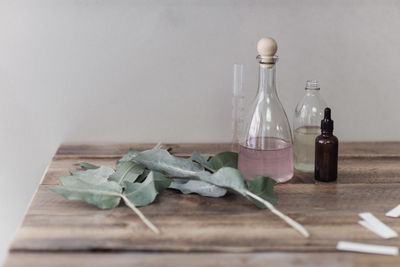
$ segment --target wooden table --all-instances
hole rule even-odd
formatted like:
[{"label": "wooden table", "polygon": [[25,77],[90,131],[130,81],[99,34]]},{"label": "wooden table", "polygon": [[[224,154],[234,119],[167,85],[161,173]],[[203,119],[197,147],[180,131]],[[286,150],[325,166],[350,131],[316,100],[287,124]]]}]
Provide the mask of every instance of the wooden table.
[{"label": "wooden table", "polygon": [[[80,160],[114,167],[116,159],[127,152],[128,148],[147,149],[152,145],[125,144],[119,145],[61,145],[43,177],[30,205],[23,222],[12,242],[5,266],[210,266],[226,264],[232,266],[278,266],[285,265],[312,266],[378,266],[400,266],[400,257],[338,252],[335,248],[338,240],[400,246],[400,238],[384,240],[357,224],[359,212],[369,211],[400,233],[400,220],[383,216],[387,211],[400,203],[400,143],[386,142],[382,143],[344,143],[340,145],[339,176],[337,183],[316,183],[310,176],[297,173],[290,183],[276,185],[276,191],[279,197],[277,208],[305,226],[311,234],[311,238],[306,239],[268,211],[259,209],[242,197],[232,194],[220,199],[202,197],[195,195],[184,195],[171,190],[164,192],[154,204],[140,209],[163,233],[157,236],[147,228],[132,211],[123,205],[113,210],[102,210],[82,202],[67,200],[46,188],[59,184],[58,176],[68,175],[68,169],[78,169]],[[169,144],[177,156],[186,156],[193,151],[212,153],[229,150],[229,144]]]}]

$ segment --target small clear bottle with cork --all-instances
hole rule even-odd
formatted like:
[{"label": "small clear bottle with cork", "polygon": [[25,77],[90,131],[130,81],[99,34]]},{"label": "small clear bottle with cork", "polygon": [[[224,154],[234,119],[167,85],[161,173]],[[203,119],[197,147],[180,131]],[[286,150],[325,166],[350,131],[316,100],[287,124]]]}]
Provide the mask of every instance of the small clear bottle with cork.
[{"label": "small clear bottle with cork", "polygon": [[320,133],[320,124],[324,114],[324,110],[327,105],[320,94],[320,83],[316,80],[306,80],[305,94],[296,107],[295,111],[293,124],[294,132],[294,166],[296,170],[306,173],[314,173],[315,149],[315,139]]},{"label": "small clear bottle with cork", "polygon": [[259,81],[258,92],[252,106],[245,130],[240,145],[238,160],[238,167],[246,179],[251,179],[260,176],[268,176],[279,182],[284,182],[290,180],[293,176],[293,160],[292,139],[290,126],[284,109],[278,97],[276,89],[275,77],[276,65],[278,58],[275,54],[277,50],[277,44],[274,39],[267,37],[260,40],[257,45],[259,68]]}]

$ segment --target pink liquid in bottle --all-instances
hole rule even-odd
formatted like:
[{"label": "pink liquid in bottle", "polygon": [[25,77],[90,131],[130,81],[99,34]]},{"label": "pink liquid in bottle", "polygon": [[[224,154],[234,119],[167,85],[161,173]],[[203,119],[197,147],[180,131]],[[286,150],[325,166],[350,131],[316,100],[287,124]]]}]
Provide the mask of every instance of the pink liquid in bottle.
[{"label": "pink liquid in bottle", "polygon": [[238,161],[238,168],[243,174],[246,179],[251,179],[260,176],[267,176],[272,178],[278,182],[285,182],[289,180],[293,177],[293,152],[291,143],[285,141],[277,138],[251,138],[244,143],[248,144],[252,144],[255,142],[262,143],[264,148],[263,150],[250,148],[242,145],[240,147]]}]

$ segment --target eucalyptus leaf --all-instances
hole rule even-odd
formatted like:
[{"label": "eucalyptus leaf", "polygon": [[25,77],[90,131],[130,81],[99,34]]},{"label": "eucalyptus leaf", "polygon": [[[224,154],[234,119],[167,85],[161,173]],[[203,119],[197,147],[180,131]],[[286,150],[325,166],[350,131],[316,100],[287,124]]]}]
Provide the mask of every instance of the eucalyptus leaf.
[{"label": "eucalyptus leaf", "polygon": [[160,173],[152,171],[142,183],[125,183],[125,190],[123,194],[128,198],[130,202],[137,206],[145,206],[151,204],[155,199],[158,194],[170,186],[171,180],[165,177]]},{"label": "eucalyptus leaf", "polygon": [[205,168],[213,172],[215,172],[215,171],[211,163],[206,160],[208,160],[210,156],[208,154],[204,154],[202,155],[195,151],[195,153],[194,151],[189,159],[200,164],[201,165]]},{"label": "eucalyptus leaf", "polygon": [[[273,189],[274,189],[274,185],[276,184],[276,181],[271,178],[263,176],[259,176],[255,178],[250,180],[246,181],[247,186],[249,191],[253,193],[274,205],[276,204],[277,200],[277,196]],[[254,202],[257,207],[262,208],[266,208],[266,206],[260,202],[252,198],[247,197]]]},{"label": "eucalyptus leaf", "polygon": [[136,153],[140,153],[140,152],[132,148],[131,148],[127,151],[129,152],[122,157],[122,158],[117,161],[117,165],[119,162],[130,161],[133,159],[133,155],[138,154]]},{"label": "eucalyptus leaf", "polygon": [[81,180],[74,177],[64,184],[67,185],[53,187],[49,187],[49,189],[60,194],[66,198],[72,200],[81,200],[94,205],[102,209],[110,209],[115,207],[119,204],[121,196],[122,188],[119,184],[111,181],[107,181],[99,184],[91,184]]},{"label": "eucalyptus leaf", "polygon": [[199,173],[197,177],[201,180],[215,185],[221,187],[232,190],[242,195],[246,196],[247,188],[244,182],[243,177],[239,170],[229,167],[223,167],[216,172],[212,174],[205,172]]},{"label": "eucalyptus leaf", "polygon": [[150,170],[146,169],[145,169],[143,173],[140,175],[139,176],[136,181],[136,182],[140,182],[140,183],[144,181],[146,179],[150,172]]},{"label": "eucalyptus leaf", "polygon": [[145,168],[142,164],[136,162],[130,161],[126,161],[128,162],[121,162],[117,163],[116,170],[109,178],[110,181],[114,181],[120,184],[125,183],[123,182],[128,182],[132,183],[136,181],[139,176],[143,173]]},{"label": "eucalyptus leaf", "polygon": [[199,164],[192,161],[188,159],[175,157],[170,155],[168,151],[161,149],[152,149],[147,151],[139,152],[135,152],[128,155],[130,155],[129,159],[138,162],[142,164],[147,168],[151,170],[160,172],[176,177],[190,177],[197,176],[197,174],[204,171],[204,168]]},{"label": "eucalyptus leaf", "polygon": [[[116,172],[112,168],[104,166],[94,169],[90,169],[83,171],[78,171],[72,170],[70,171],[73,176],[80,179],[81,180],[90,184],[98,184],[106,182],[109,177]],[[61,179],[62,181],[65,179]]]},{"label": "eucalyptus leaf", "polygon": [[[80,182],[81,181],[82,181],[81,179],[77,178],[79,176],[61,176],[63,177],[59,177],[59,181],[60,180],[62,185],[65,186],[73,186]],[[100,183],[105,182],[106,182],[106,180],[105,180]]]},{"label": "eucalyptus leaf", "polygon": [[185,194],[195,193],[203,196],[212,197],[221,197],[225,195],[227,191],[227,190],[214,185],[207,182],[195,180],[191,180],[187,181],[178,179],[174,179],[169,188],[178,190]]},{"label": "eucalyptus leaf", "polygon": [[237,170],[238,155],[237,153],[231,152],[222,152],[215,155],[215,156],[210,159],[209,163],[211,167],[215,170],[219,170],[220,168],[227,167],[236,168]]},{"label": "eucalyptus leaf", "polygon": [[91,169],[96,169],[100,167],[101,166],[97,166],[93,164],[86,162],[81,162],[80,165],[82,168],[86,170]]}]

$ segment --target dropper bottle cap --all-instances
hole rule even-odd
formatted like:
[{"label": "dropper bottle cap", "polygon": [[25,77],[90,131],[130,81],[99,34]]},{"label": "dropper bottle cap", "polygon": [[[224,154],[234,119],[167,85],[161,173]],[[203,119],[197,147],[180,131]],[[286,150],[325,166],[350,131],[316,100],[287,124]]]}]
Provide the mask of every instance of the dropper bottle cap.
[{"label": "dropper bottle cap", "polygon": [[331,134],[333,133],[334,126],[334,122],[331,118],[331,109],[327,107],[324,111],[324,118],[325,119],[321,120],[321,131],[322,133]]}]

